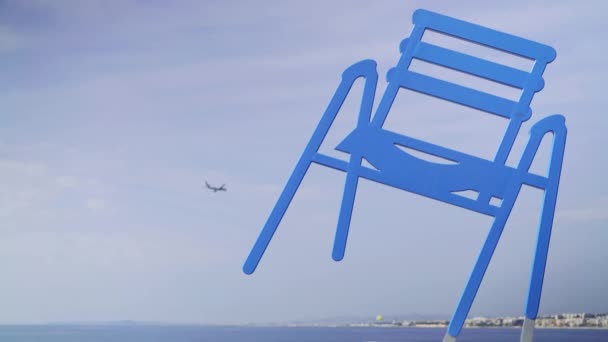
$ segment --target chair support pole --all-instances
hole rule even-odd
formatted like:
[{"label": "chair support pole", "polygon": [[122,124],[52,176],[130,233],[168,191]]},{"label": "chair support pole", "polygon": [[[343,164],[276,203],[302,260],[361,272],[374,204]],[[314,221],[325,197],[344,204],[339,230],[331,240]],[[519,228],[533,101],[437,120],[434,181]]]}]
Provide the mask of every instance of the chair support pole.
[{"label": "chair support pole", "polygon": [[[525,311],[525,318],[528,323],[522,327],[521,342],[531,342],[534,328],[534,322],[537,317],[539,308],[549,247],[550,239],[556,204],[560,177],[565,148],[566,130],[563,117],[558,115],[554,115],[546,118],[537,123],[532,129],[530,140],[536,144],[533,148],[537,149],[543,137],[549,132],[553,132],[553,141],[552,150],[548,173],[548,181],[545,190],[537,237],[536,250],[535,250]],[[530,164],[526,163],[525,167],[529,168]]]},{"label": "chair support pole", "polygon": [[[371,60],[365,60],[355,64],[344,71],[341,82],[338,87],[319,123],[295,167],[264,226],[243,266],[244,273],[252,274],[255,270],[286,211],[302,181],[316,154],[326,136],[354,82],[361,77],[367,78],[363,96],[362,111],[368,107],[369,99],[373,100],[377,80],[376,63]],[[373,88],[370,95],[370,88]]]},{"label": "chair support pole", "polygon": [[342,260],[344,256],[352,214],[359,177],[356,170],[359,168],[362,158],[356,155],[351,155],[350,161],[348,165],[343,195],[338,220],[332,254],[332,258],[336,261]]},{"label": "chair support pole", "polygon": [[509,189],[505,195],[501,209],[497,214],[483,246],[477,260],[457,307],[450,321],[447,334],[455,338],[460,332],[464,323],[488,266],[499,240],[510,213],[521,188],[521,184],[513,184]]}]

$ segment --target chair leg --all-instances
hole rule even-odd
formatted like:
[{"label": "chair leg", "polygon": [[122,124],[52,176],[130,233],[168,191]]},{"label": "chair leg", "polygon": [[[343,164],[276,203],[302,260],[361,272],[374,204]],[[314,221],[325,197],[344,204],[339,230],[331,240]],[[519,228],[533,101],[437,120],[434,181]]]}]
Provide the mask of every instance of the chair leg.
[{"label": "chair leg", "polygon": [[520,337],[520,342],[533,342],[533,335],[534,331],[535,321],[534,319],[530,319],[526,317],[525,316]]},{"label": "chair leg", "polygon": [[332,254],[332,258],[336,261],[342,260],[345,254],[345,251],[352,214],[358,181],[358,176],[353,168],[358,168],[361,162],[361,157],[351,156],[351,160],[349,164],[349,169],[346,176],[344,191],[337,225]]},{"label": "chair leg", "polygon": [[341,81],[328,106],[297,164],[252,249],[243,267],[244,274],[252,274],[256,268],[289,205],[309,167],[314,157],[322,143],[350,90],[355,81],[362,77],[366,79],[364,90],[359,120],[360,122],[369,121],[377,82],[376,62],[369,60],[365,60],[355,64],[344,71]]},{"label": "chair leg", "polygon": [[248,274],[252,274],[255,270],[288,207],[301,183],[312,161],[312,153],[304,154],[297,164],[266,222],[248,257],[245,262],[243,268],[244,273]]},{"label": "chair leg", "polygon": [[557,188],[558,184],[551,181],[549,186],[545,191],[542,210],[540,220],[536,247],[530,281],[525,312],[526,319],[532,323],[523,326],[520,342],[532,342],[534,323],[538,313],[548,252],[554,215],[557,197]]},{"label": "chair leg", "polygon": [[456,342],[456,337],[452,336],[447,333],[446,334],[443,339],[442,342]]},{"label": "chair leg", "polygon": [[547,133],[553,132],[553,143],[548,173],[548,181],[544,189],[545,190],[534,257],[525,311],[525,319],[520,339],[521,342],[532,342],[534,329],[539,307],[549,246],[560,178],[564,154],[567,131],[564,117],[560,115],[552,115],[536,123],[531,129],[530,140],[520,163],[522,168],[528,170],[542,140]]},{"label": "chair leg", "polygon": [[464,291],[457,307],[453,315],[444,338],[444,342],[451,341],[455,341],[463,326],[472,304],[488,266],[501,235],[504,227],[521,188],[521,184],[516,184],[505,194],[501,209],[496,216],[482,248]]}]

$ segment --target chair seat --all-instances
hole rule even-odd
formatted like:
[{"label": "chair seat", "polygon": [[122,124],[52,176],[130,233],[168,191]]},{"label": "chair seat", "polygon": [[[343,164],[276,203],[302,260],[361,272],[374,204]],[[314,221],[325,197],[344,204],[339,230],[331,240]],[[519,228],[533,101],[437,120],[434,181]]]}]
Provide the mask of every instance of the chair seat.
[{"label": "chair seat", "polygon": [[[463,197],[457,193],[469,190],[485,195],[477,198],[487,200],[492,197],[502,198],[509,185],[516,185],[518,181],[517,169],[422,141],[379,128],[370,126],[360,126],[353,131],[337,146],[336,150],[363,157],[379,172],[380,181],[389,185],[454,204],[460,205],[449,199],[456,195]],[[419,158],[405,151],[401,146],[443,159],[447,163],[439,163]],[[484,205],[488,203],[478,203]]]}]

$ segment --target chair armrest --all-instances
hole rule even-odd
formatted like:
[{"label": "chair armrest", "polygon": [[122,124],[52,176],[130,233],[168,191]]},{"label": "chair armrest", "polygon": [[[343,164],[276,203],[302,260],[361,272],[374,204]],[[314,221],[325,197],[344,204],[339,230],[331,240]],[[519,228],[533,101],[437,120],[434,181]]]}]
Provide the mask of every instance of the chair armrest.
[{"label": "chair armrest", "polygon": [[[366,82],[365,83],[357,125],[368,124],[371,120],[371,113],[375,96],[375,91],[377,86],[378,74],[376,69],[377,65],[375,61],[368,58],[367,60],[363,60],[352,65],[343,72],[342,77],[342,84],[348,84],[349,86],[348,92],[356,80],[361,77],[365,78]],[[343,97],[345,98],[347,94]]]},{"label": "chair armrest", "polygon": [[553,141],[547,178],[552,179],[559,178],[565,147],[565,143],[567,132],[565,124],[565,118],[561,115],[556,114],[545,118],[536,123],[530,130],[530,136],[528,142],[520,160],[518,167],[519,170],[528,172],[542,140],[547,133],[553,133]]}]

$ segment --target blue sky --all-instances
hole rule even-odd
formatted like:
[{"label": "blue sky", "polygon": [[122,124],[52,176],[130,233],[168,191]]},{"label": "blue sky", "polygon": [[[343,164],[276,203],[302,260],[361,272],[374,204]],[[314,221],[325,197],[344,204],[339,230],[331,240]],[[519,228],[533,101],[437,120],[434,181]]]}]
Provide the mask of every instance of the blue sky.
[{"label": "blue sky", "polygon": [[[313,166],[254,276],[245,276],[240,267],[347,66],[367,57],[378,61],[381,96],[386,71],[397,63],[399,42],[410,33],[412,11],[422,7],[554,46],[559,55],[544,74],[546,86],[533,100],[534,117],[523,127],[510,163],[517,160],[531,124],[549,114],[564,113],[569,134],[540,314],[564,311],[608,311],[608,250],[608,193],[605,178],[608,164],[604,85],[608,75],[604,60],[608,50],[602,34],[608,32],[603,1],[515,1],[492,4],[482,1],[345,1],[255,2],[240,1],[0,1],[0,242],[0,295],[2,323],[126,319],[178,322],[229,323],[281,321],[347,315],[419,313],[449,316],[457,302],[490,223],[488,218],[366,181],[360,184],[345,260],[337,264],[330,257],[343,180],[338,172]],[[526,188],[518,200],[472,311],[471,315],[522,315],[542,193]],[[485,118],[432,116],[437,108],[409,99],[394,104],[409,113],[388,123],[410,134],[434,142],[454,142],[459,148],[483,156],[492,155],[501,123]],[[349,98],[323,150],[329,152],[354,125],[358,97]],[[203,190],[204,181],[227,184],[229,192],[214,194]]]}]

